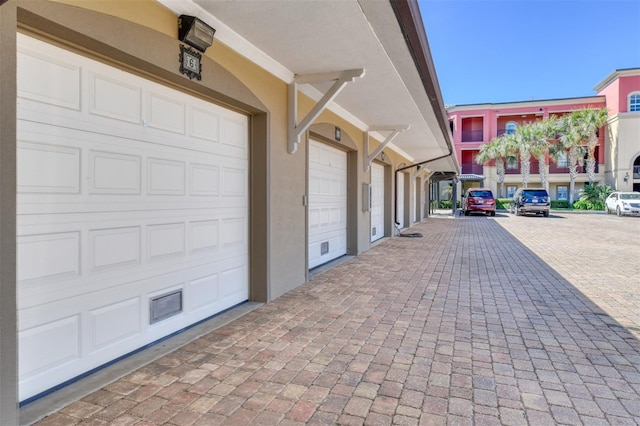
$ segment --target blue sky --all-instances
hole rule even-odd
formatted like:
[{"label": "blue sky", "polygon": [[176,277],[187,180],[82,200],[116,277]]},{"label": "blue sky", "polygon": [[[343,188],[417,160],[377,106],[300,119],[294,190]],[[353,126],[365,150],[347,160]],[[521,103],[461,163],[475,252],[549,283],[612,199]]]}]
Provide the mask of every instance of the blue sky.
[{"label": "blue sky", "polygon": [[640,0],[418,0],[445,105],[453,105],[594,96],[593,88],[617,69],[640,67]]}]

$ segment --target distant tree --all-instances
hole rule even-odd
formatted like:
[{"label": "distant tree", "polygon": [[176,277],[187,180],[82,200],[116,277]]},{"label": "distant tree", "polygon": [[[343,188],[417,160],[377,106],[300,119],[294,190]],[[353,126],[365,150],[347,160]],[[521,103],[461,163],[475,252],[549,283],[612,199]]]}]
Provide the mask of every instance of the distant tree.
[{"label": "distant tree", "polygon": [[527,188],[530,173],[531,151],[532,146],[535,140],[535,136],[532,130],[532,126],[529,124],[520,126],[516,128],[515,137],[517,145],[520,162],[521,175],[523,188]]},{"label": "distant tree", "polygon": [[507,160],[512,158],[517,150],[515,143],[515,138],[511,135],[504,134],[494,139],[490,142],[481,146],[478,154],[475,158],[476,163],[482,165],[494,159],[496,163],[496,168],[498,188],[498,197],[504,196],[505,164]]},{"label": "distant tree", "polygon": [[586,108],[574,111],[569,116],[570,124],[586,143],[587,150],[586,169],[590,185],[594,184],[596,159],[595,156],[595,150],[598,144],[597,133],[606,123],[608,118],[608,112],[606,108],[595,109],[591,108]]},{"label": "distant tree", "polygon": [[582,166],[586,149],[583,145],[583,139],[574,122],[570,115],[558,120],[556,127],[560,136],[557,144],[551,145],[550,150],[551,157],[557,162],[560,157],[566,156],[569,170],[570,183],[569,194],[569,206],[573,206],[575,187],[575,180],[578,174],[578,167]]},{"label": "distant tree", "polygon": [[556,118],[552,116],[548,119],[541,121],[537,121],[529,124],[532,140],[530,148],[531,154],[537,159],[539,166],[539,174],[542,188],[546,188],[546,157],[549,152],[550,140],[555,138],[556,128],[557,127]]}]

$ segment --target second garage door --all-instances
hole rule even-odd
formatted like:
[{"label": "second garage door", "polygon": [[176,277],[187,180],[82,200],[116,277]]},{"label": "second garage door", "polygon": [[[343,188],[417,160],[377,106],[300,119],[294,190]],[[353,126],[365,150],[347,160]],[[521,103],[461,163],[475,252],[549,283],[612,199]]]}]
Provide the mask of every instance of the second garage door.
[{"label": "second garage door", "polygon": [[309,149],[309,179],[308,226],[308,263],[310,269],[316,267],[346,254],[347,244],[347,153],[320,142],[311,139]]},{"label": "second garage door", "polygon": [[26,399],[248,299],[248,117],[77,54],[19,34],[18,71],[18,221],[17,250],[20,399]]}]

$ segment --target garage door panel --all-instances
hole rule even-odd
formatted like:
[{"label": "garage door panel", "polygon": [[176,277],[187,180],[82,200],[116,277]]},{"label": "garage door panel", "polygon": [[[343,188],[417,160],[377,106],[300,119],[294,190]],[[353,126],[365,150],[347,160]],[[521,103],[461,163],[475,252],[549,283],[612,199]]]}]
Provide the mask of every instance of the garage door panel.
[{"label": "garage door panel", "polygon": [[181,257],[185,255],[185,245],[186,232],[184,223],[170,223],[166,224],[161,224],[151,225],[147,227],[147,242],[148,252],[147,257],[149,261],[167,261],[167,258],[176,257]]},{"label": "garage door panel", "polygon": [[[21,96],[18,101],[18,296],[20,347],[42,352],[51,341],[39,339],[50,329],[52,335],[65,334],[64,344],[75,341],[46,363],[21,351],[20,400],[28,398],[120,356],[248,299],[248,117],[161,85],[19,34],[22,60],[18,78]],[[149,300],[168,290],[182,290],[183,307],[172,316],[151,325]],[[52,64],[39,68],[56,77],[56,83],[36,70],[25,71],[30,64],[50,60]]]},{"label": "garage door panel", "polygon": [[214,215],[201,210],[188,214],[186,221],[182,211],[173,211],[173,216],[163,212],[150,217],[144,212],[136,213],[102,214],[90,221],[85,215],[64,215],[56,216],[57,223],[50,223],[49,216],[29,217],[29,225],[23,221],[17,241],[20,308],[49,302],[144,278],[150,275],[157,275],[188,267],[195,264],[211,264],[215,267],[216,262],[239,258],[248,261],[248,222],[245,209],[229,209]]},{"label": "garage door panel", "polygon": [[131,195],[139,195],[141,192],[141,168],[142,160],[140,156],[109,152],[103,152],[90,150],[89,155],[89,187],[88,192],[92,194]]},{"label": "garage door panel", "polygon": [[146,124],[150,127],[178,134],[185,135],[186,131],[186,103],[155,93],[152,90],[147,97],[147,110],[149,119]]},{"label": "garage door panel", "polygon": [[[48,213],[129,210],[133,208],[150,209],[163,201],[182,200],[181,205],[187,208],[214,203],[217,208],[223,208],[247,205],[248,185],[248,173],[242,166],[242,160],[226,161],[229,167],[223,166],[225,158],[200,158],[198,163],[157,158],[148,158],[127,154],[92,150],[87,153],[72,147],[61,147],[30,143],[20,147],[18,166],[19,213],[24,214],[44,213],[46,208]],[[65,166],[65,170],[58,174],[52,162],[58,158]],[[39,174],[31,162],[34,158],[37,163],[49,163],[42,167],[43,173]],[[84,170],[85,179],[77,176],[79,170]],[[46,179],[49,174],[55,176],[50,180]],[[131,195],[143,195],[132,199]]]},{"label": "garage door panel", "polygon": [[19,352],[20,356],[19,371],[21,378],[29,378],[52,369],[78,360],[81,352],[78,338],[80,327],[80,315],[66,317],[24,330],[19,333]]},{"label": "garage door panel", "polygon": [[60,233],[41,234],[18,236],[17,241],[17,256],[18,260],[17,271],[17,280],[24,282],[34,280],[75,277],[80,275],[80,232],[64,232]]},{"label": "garage door panel", "polygon": [[178,161],[156,158],[147,158],[147,194],[152,195],[184,195],[186,191],[186,178],[185,173],[186,167],[186,163],[182,161]]},{"label": "garage door panel", "polygon": [[216,165],[192,163],[189,166],[189,182],[190,186],[189,195],[194,196],[217,196],[220,192],[219,186],[220,184],[220,167]]},{"label": "garage door panel", "polygon": [[80,194],[80,164],[81,150],[77,148],[64,146],[53,146],[45,144],[18,141],[17,154],[17,167],[20,171],[17,184],[17,191],[23,193],[41,194],[45,193]]},{"label": "garage door panel", "polygon": [[192,312],[197,315],[203,310],[209,311],[207,310],[215,309],[214,305],[219,299],[219,273],[215,273],[191,280],[187,287],[188,289],[186,303]]},{"label": "garage door panel", "polygon": [[[27,48],[18,48],[17,63],[18,72],[25,77],[18,80],[18,95],[24,99],[30,99],[47,104],[76,110],[80,110],[81,104],[80,92],[81,68],[71,61],[67,61],[34,51]],[[60,84],[51,84],[52,80]]]},{"label": "garage door panel", "polygon": [[204,140],[213,143],[219,142],[219,126],[220,116],[218,112],[216,111],[198,107],[190,107],[190,136],[196,138]]},{"label": "garage door panel", "polygon": [[140,304],[141,302],[140,297],[134,297],[129,299],[110,304],[96,309],[88,311],[88,321],[91,328],[89,353],[92,353],[114,344],[141,334],[140,314],[141,308]]},{"label": "garage door panel", "polygon": [[118,269],[123,267],[136,266],[141,263],[141,227],[121,227],[123,228],[100,229],[89,230],[89,245],[88,250],[89,268],[89,272],[96,272],[113,269]]},{"label": "garage door panel", "polygon": [[123,82],[106,76],[90,72],[89,75],[90,86],[89,93],[89,112],[95,115],[137,124],[142,122],[142,91],[141,87]]}]

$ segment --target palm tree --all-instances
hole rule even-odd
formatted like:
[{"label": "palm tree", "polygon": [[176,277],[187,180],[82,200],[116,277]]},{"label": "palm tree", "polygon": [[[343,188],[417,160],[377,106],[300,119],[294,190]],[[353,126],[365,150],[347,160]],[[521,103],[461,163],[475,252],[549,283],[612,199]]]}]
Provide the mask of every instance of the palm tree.
[{"label": "palm tree", "polygon": [[552,115],[549,119],[542,121],[537,121],[529,125],[531,129],[532,139],[530,150],[531,154],[537,159],[539,166],[539,174],[542,188],[546,188],[546,158],[550,145],[549,140],[554,138],[556,130],[556,118]]},{"label": "palm tree", "polygon": [[504,134],[494,139],[490,142],[481,146],[479,152],[475,158],[476,163],[482,165],[485,163],[495,159],[496,164],[497,182],[499,184],[498,197],[502,197],[504,193],[505,165],[506,161],[515,151],[515,147],[513,135]]},{"label": "palm tree", "polygon": [[527,188],[528,180],[530,173],[531,150],[535,137],[530,124],[517,127],[515,134],[520,160],[522,183],[522,188]]},{"label": "palm tree", "polygon": [[573,206],[575,187],[575,180],[578,174],[578,167],[582,165],[586,148],[583,144],[583,137],[577,129],[572,119],[568,116],[558,120],[557,128],[560,134],[559,143],[551,146],[550,150],[553,159],[557,162],[562,153],[566,155],[569,171],[570,180],[569,197],[569,206]]},{"label": "palm tree", "polygon": [[569,119],[573,122],[572,125],[576,127],[578,132],[586,143],[587,148],[586,171],[588,175],[589,184],[592,185],[595,178],[595,167],[596,161],[595,154],[595,150],[598,144],[597,135],[598,130],[606,124],[608,117],[608,112],[606,106],[605,108],[595,109],[586,108],[572,112]]}]

